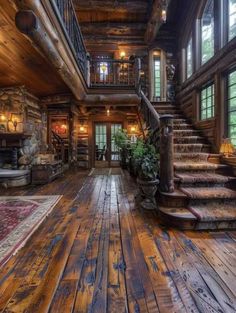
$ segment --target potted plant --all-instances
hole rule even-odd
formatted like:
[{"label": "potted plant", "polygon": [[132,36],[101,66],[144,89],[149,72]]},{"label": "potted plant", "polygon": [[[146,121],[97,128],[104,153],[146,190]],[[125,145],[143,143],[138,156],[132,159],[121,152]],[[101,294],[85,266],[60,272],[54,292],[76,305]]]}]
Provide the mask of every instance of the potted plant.
[{"label": "potted plant", "polygon": [[127,168],[127,162],[129,150],[130,145],[130,141],[128,137],[127,131],[124,129],[119,129],[113,136],[114,142],[117,147],[118,147],[120,154],[120,158],[121,158],[120,162],[121,166],[123,169]]},{"label": "potted plant", "polygon": [[155,209],[156,207],[155,195],[157,190],[157,188],[159,181],[157,177],[158,173],[158,156],[155,147],[151,144],[143,140],[139,139],[135,147],[132,152],[132,156],[135,160],[138,174],[137,182],[139,186],[141,192],[144,199],[141,203],[141,206],[146,209]]}]

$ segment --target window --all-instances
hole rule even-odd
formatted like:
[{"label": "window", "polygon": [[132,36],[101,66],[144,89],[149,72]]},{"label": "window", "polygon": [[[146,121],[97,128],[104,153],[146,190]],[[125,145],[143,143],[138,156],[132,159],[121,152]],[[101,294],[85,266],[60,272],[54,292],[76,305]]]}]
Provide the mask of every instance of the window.
[{"label": "window", "polygon": [[214,0],[208,0],[205,7],[201,20],[201,64],[203,64],[207,62],[214,54]]},{"label": "window", "polygon": [[192,45],[192,37],[191,37],[188,43],[186,51],[186,71],[187,69],[186,77],[189,78],[193,73],[193,62]]},{"label": "window", "polygon": [[232,72],[228,75],[228,99],[227,98],[228,116],[228,136],[231,140],[232,144],[236,146],[236,71]]},{"label": "window", "polygon": [[159,57],[155,57],[154,60],[154,97],[160,99],[161,97],[161,62]]},{"label": "window", "polygon": [[105,82],[107,78],[108,74],[108,63],[106,62],[101,62],[99,63],[99,67],[100,81],[101,81]]},{"label": "window", "polygon": [[211,84],[201,90],[200,107],[200,119],[203,120],[208,119],[214,117],[214,84]]},{"label": "window", "polygon": [[229,41],[236,36],[236,0],[228,0],[228,39]]}]

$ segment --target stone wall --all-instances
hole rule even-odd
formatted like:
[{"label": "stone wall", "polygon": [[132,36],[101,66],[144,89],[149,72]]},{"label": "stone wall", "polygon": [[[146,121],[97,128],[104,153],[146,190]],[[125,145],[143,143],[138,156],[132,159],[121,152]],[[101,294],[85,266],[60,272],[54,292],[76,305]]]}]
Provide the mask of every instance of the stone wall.
[{"label": "stone wall", "polygon": [[[42,121],[42,114],[40,110],[38,99],[27,91],[26,88],[21,86],[22,87],[12,87],[0,89],[0,113],[2,118],[0,122],[1,126],[0,139],[1,137],[1,133],[23,133],[29,135],[23,142],[18,151],[18,164],[20,169],[29,168],[34,161],[35,156],[40,150],[45,140],[44,135],[46,126]],[[7,138],[4,143],[6,147],[10,145],[10,135],[8,140]],[[17,121],[17,125],[14,126],[14,121]]]}]

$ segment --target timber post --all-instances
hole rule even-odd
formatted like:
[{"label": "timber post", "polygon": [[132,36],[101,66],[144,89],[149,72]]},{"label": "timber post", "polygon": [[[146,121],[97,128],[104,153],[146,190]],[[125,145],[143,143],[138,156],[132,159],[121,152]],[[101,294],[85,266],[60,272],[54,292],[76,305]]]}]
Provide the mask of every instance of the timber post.
[{"label": "timber post", "polygon": [[174,166],[173,164],[174,160],[174,156],[173,133],[173,116],[171,115],[164,115],[160,117],[160,190],[163,192],[170,193],[174,192]]}]

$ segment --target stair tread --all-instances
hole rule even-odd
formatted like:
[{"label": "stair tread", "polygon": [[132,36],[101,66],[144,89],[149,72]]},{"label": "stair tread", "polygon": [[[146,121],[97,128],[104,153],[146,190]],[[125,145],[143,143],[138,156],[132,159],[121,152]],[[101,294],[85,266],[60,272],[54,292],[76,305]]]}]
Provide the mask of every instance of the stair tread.
[{"label": "stair tread", "polygon": [[180,208],[164,207],[160,206],[159,209],[161,212],[172,217],[186,220],[195,220],[198,218],[193,214],[186,208]]},{"label": "stair tread", "polygon": [[201,182],[214,183],[226,183],[232,180],[236,179],[235,177],[231,177],[213,173],[190,173],[192,174],[184,173],[176,173],[176,175],[175,176],[180,179],[181,182],[188,183],[197,183]]},{"label": "stair tread", "polygon": [[192,199],[236,199],[236,191],[233,190],[225,187],[213,187],[215,188],[209,187],[181,187],[180,190],[187,196]]},{"label": "stair tread", "polygon": [[178,161],[174,161],[174,168],[177,170],[196,170],[194,171],[201,170],[214,170],[223,168],[227,168],[227,166],[223,164],[218,164],[207,162],[202,162],[204,161],[199,162],[195,162],[186,160],[184,162]]},{"label": "stair tread", "polygon": [[231,221],[236,221],[236,205],[232,203],[225,203],[213,201],[213,202],[208,203],[204,203],[189,205],[188,210],[200,221],[204,222],[208,222]]}]

